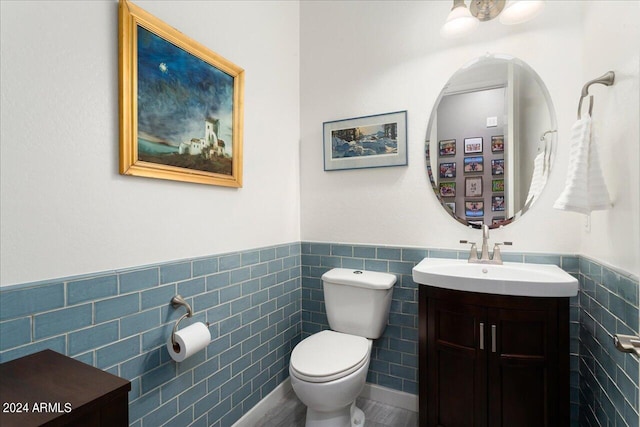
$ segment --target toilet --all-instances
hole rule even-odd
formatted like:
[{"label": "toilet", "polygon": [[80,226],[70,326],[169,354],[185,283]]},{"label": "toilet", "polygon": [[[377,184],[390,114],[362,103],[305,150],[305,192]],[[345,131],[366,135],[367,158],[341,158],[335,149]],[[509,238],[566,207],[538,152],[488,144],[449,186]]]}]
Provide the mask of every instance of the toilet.
[{"label": "toilet", "polygon": [[373,340],[381,336],[387,324],[393,289],[396,279],[395,275],[386,273],[339,268],[335,268],[322,275],[325,305],[330,330],[323,330],[302,340],[292,351],[289,369],[292,387],[299,399],[307,406],[306,427],[360,427],[364,425],[364,413],[354,405],[364,386],[369,366]]}]

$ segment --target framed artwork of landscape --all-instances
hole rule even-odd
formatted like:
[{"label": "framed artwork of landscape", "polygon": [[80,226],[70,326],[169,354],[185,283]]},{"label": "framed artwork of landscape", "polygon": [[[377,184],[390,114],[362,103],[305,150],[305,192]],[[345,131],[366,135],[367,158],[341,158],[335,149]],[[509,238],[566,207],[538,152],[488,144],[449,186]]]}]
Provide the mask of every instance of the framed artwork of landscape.
[{"label": "framed artwork of landscape", "polygon": [[324,147],[324,171],[407,165],[407,127],[406,110],[397,112],[333,121],[323,123]]},{"label": "framed artwork of landscape", "polygon": [[120,0],[119,8],[120,173],[130,175],[232,187],[242,187],[242,150],[244,70],[173,28],[127,0]]}]

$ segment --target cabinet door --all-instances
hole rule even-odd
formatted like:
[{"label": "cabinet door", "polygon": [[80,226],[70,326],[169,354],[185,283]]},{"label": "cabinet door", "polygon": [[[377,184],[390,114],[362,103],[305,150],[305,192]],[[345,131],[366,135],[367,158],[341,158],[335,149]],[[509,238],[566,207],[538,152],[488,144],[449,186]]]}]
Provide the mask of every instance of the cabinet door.
[{"label": "cabinet door", "polygon": [[487,353],[483,350],[488,343],[485,328],[486,309],[473,305],[454,303],[436,299],[428,299],[427,348],[427,423],[428,427],[487,427],[487,379],[486,375]]},{"label": "cabinet door", "polygon": [[557,353],[553,348],[557,340],[557,321],[555,313],[550,310],[540,309],[532,310],[523,309],[489,308],[488,313],[488,324],[489,342],[488,355],[489,427],[539,427],[559,425],[556,410],[557,372],[558,366]]}]

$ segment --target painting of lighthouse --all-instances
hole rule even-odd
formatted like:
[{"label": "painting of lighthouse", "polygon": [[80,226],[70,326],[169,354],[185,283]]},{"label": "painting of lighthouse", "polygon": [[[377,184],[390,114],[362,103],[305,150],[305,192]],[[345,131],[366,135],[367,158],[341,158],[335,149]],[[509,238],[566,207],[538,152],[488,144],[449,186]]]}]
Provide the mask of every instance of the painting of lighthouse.
[{"label": "painting of lighthouse", "polygon": [[202,60],[177,47],[142,27],[138,27],[138,151],[140,160],[173,166],[230,175],[233,158],[233,150],[231,144],[227,147],[226,141],[233,141],[232,118],[233,100],[230,95],[233,90],[233,78]]},{"label": "painting of lighthouse", "polygon": [[[123,100],[121,104],[121,173],[231,186],[241,186],[242,158],[242,96],[244,71],[126,0],[120,0],[121,22],[129,20],[135,24],[121,27],[121,87]],[[124,107],[129,101],[131,106],[130,112]]]}]

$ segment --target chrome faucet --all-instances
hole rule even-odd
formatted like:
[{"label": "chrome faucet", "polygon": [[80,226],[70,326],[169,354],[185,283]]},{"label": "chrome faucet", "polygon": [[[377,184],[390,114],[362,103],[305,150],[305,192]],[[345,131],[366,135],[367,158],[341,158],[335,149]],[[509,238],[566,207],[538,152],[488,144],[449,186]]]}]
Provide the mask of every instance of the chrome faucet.
[{"label": "chrome faucet", "polygon": [[483,238],[482,243],[481,254],[480,261],[483,262],[489,261],[491,260],[489,255],[488,246],[489,233],[489,229],[488,225],[484,224],[482,226],[482,234]]},{"label": "chrome faucet", "polygon": [[471,247],[468,260],[469,263],[494,264],[503,264],[501,256],[500,245],[512,245],[512,242],[495,243],[494,246],[492,255],[489,254],[488,245],[489,233],[489,229],[488,225],[484,224],[482,226],[482,231],[483,239],[481,249],[481,254],[479,257],[478,255],[476,243],[465,240],[460,240],[460,243],[466,243],[471,244]]}]

